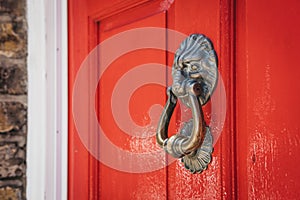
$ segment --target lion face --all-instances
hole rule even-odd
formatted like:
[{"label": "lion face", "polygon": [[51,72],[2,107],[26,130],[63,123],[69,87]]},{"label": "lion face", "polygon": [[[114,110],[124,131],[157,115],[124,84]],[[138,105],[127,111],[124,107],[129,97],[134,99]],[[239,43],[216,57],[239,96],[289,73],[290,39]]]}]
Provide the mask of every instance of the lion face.
[{"label": "lion face", "polygon": [[173,77],[173,90],[176,95],[176,93],[180,96],[186,96],[185,92],[184,85],[185,80],[193,80],[198,82],[202,85],[203,93],[203,100],[207,101],[215,85],[217,77],[217,60],[215,52],[211,43],[208,38],[201,34],[192,34],[182,42],[179,48],[176,52],[175,58],[174,59],[172,75]]}]

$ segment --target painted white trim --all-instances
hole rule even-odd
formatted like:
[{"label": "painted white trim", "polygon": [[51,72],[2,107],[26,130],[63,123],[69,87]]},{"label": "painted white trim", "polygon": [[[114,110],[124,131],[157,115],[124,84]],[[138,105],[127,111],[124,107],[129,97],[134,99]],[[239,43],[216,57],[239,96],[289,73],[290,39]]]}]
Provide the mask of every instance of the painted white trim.
[{"label": "painted white trim", "polygon": [[67,82],[68,78],[67,47],[67,0],[27,0],[28,36],[28,128],[27,151],[27,199],[33,200],[50,199],[67,199],[67,157],[68,131],[67,127],[68,117],[67,103],[68,95]]},{"label": "painted white trim", "polygon": [[28,59],[27,63],[28,67],[28,125],[27,148],[27,192],[26,190],[27,199],[31,199],[35,200],[40,199],[44,199],[45,189],[45,171],[46,167],[45,152],[46,140],[45,136],[47,131],[46,126],[46,58],[45,23],[45,18],[44,1],[35,1],[27,0],[28,37]]}]

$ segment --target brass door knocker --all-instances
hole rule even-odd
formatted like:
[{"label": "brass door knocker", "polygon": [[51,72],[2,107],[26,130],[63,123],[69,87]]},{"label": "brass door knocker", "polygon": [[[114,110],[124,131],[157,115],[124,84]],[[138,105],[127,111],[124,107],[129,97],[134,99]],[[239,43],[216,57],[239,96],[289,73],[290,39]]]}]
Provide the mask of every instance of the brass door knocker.
[{"label": "brass door knocker", "polygon": [[[213,139],[208,126],[207,126],[203,115],[202,106],[207,103],[216,85],[218,73],[217,64],[217,57],[211,42],[207,37],[201,34],[192,34],[183,41],[176,52],[172,69],[173,84],[167,90],[168,99],[160,119],[157,130],[156,137],[158,145],[175,158],[180,158],[186,168],[193,173],[200,173],[207,168],[208,165],[211,161],[211,156],[213,149]],[[192,119],[185,123],[180,132],[168,138],[168,128],[171,117],[177,102],[177,99],[180,99],[182,103],[192,110]]]}]

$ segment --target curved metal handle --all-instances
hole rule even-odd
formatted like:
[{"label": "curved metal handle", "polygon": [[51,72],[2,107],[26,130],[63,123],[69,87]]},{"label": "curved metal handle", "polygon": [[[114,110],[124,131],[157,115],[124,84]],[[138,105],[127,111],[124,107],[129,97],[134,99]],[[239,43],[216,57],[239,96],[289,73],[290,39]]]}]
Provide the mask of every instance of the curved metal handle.
[{"label": "curved metal handle", "polygon": [[189,99],[191,106],[192,113],[193,119],[193,126],[190,137],[178,134],[168,138],[168,125],[177,102],[177,98],[171,90],[171,88],[168,88],[167,93],[169,97],[158,125],[157,134],[157,143],[167,151],[170,154],[174,157],[179,158],[189,154],[198,149],[200,145],[200,141],[202,141],[204,135],[205,127],[205,122],[203,119],[203,114],[200,102],[199,102],[197,93],[199,93],[199,89],[200,85],[196,82],[188,83]]},{"label": "curved metal handle", "polygon": [[[209,127],[206,124],[203,115],[202,106],[208,101],[217,81],[217,63],[216,56],[211,43],[204,35],[198,34],[193,34],[183,41],[176,53],[172,70],[173,80],[172,86],[167,89],[168,100],[162,114],[159,122],[156,136],[158,145],[175,158],[182,158],[182,162],[184,162],[185,167],[193,173],[197,172],[199,173],[206,169],[211,160],[212,146],[212,138]],[[184,125],[179,134],[174,135],[168,138],[168,128],[170,120],[176,105],[178,97],[192,112],[192,119]]]}]

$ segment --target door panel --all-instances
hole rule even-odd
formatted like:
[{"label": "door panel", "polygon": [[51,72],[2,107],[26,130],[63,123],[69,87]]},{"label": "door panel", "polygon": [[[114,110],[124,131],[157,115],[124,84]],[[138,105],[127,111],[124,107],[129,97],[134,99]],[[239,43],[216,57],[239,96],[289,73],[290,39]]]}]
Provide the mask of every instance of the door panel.
[{"label": "door panel", "polygon": [[[168,37],[168,31],[159,38],[159,42],[165,45],[165,49],[137,49],[120,56],[116,59],[106,68],[103,60],[108,52],[119,46],[115,44],[107,49],[101,47],[96,50],[100,60],[96,62],[96,71],[90,71],[86,81],[95,82],[92,78],[97,73],[102,73],[95,96],[95,109],[99,123],[102,127],[105,135],[97,134],[91,134],[88,139],[88,144],[83,145],[76,128],[72,115],[72,90],[70,89],[69,158],[69,199],[211,199],[234,198],[234,170],[232,166],[234,153],[233,140],[233,108],[232,49],[232,6],[231,1],[206,1],[192,0],[187,2],[183,0],[171,1],[158,0],[152,1],[75,1],[69,3],[70,18],[69,23],[70,64],[69,77],[71,89],[74,84],[81,64],[97,44],[108,41],[111,37],[132,29],[144,27],[156,27],[173,29],[187,35],[194,33],[203,33],[212,40],[219,59],[219,71],[223,78],[219,80],[214,97],[214,103],[221,108],[217,109],[227,115],[222,133],[218,141],[216,137],[212,163],[207,170],[201,174],[192,174],[183,167],[180,161],[171,162],[169,158],[165,157],[159,162],[170,162],[171,164],[163,168],[143,173],[124,172],[102,162],[100,157],[111,156],[110,160],[135,168],[136,163],[131,160],[124,160],[120,153],[113,153],[100,142],[108,138],[111,143],[120,149],[133,153],[150,152],[160,150],[155,143],[155,131],[157,123],[150,127],[151,119],[149,108],[156,103],[163,106],[166,100],[165,94],[166,88],[172,81],[170,75],[174,54],[165,50],[176,43],[172,37]],[[129,100],[121,98],[128,96],[125,91],[117,91],[119,81],[125,80],[127,75],[142,65],[141,71],[148,67],[142,64],[159,63],[165,66],[163,72],[150,71],[140,74],[138,79],[132,76],[133,80],[142,80],[151,77],[158,78],[163,85],[150,83],[137,88],[130,96]],[[190,112],[184,112],[182,117],[178,106],[173,118],[170,130],[170,135],[178,131],[182,122],[178,119],[190,119]],[[129,126],[133,122],[145,128],[146,138],[138,138],[131,135],[137,131]],[[210,122],[212,118],[217,121],[222,119],[215,119],[211,103],[204,107],[206,121]],[[91,145],[98,150],[99,156],[89,152],[88,145]],[[147,35],[141,35],[141,38],[134,38],[128,45],[138,43]],[[128,119],[123,118],[127,108],[130,115]],[[222,86],[226,91],[225,103],[222,94]],[[122,87],[126,89],[132,83],[126,82]],[[91,124],[89,130],[93,133],[95,124]],[[123,125],[118,124],[117,118],[123,121]],[[221,110],[225,106],[220,104],[226,104],[227,110]],[[90,119],[83,119],[86,123],[90,123]],[[140,130],[137,134],[144,134]],[[117,100],[112,102],[115,96]],[[158,116],[153,116],[158,120]]]},{"label": "door panel", "polygon": [[[166,56],[164,51],[152,49],[133,49],[133,50],[119,57],[111,63],[103,73],[99,82],[98,88],[99,104],[99,122],[102,126],[104,132],[111,142],[123,151],[138,153],[154,152],[160,149],[156,146],[155,131],[157,122],[151,122],[150,116],[148,112],[152,105],[157,104],[163,104],[165,100],[166,69],[161,73],[154,70],[148,70],[146,75],[143,69],[148,67],[143,64],[154,63],[159,63],[166,66]],[[166,199],[166,169],[152,170],[146,173],[130,173],[121,171],[112,167],[99,163],[98,180],[99,178],[99,199]],[[125,31],[143,27],[165,27],[165,12],[161,12],[153,15],[147,16],[143,10],[152,11],[145,9],[150,5],[140,6],[139,9],[134,8],[112,16],[99,21],[99,25],[98,38],[100,42]],[[122,160],[122,165],[133,166],[131,169],[135,171],[135,166],[139,164],[140,160],[123,160],[123,153],[119,153],[110,159],[117,160]],[[153,84],[150,82],[145,85],[141,85],[141,79],[148,79],[154,76],[161,81],[164,85]],[[127,45],[133,45],[143,40],[146,35],[140,35],[140,38],[134,37],[128,37]],[[100,70],[102,70],[102,58],[106,59],[105,48],[100,48],[99,59],[100,57]],[[165,34],[159,39],[162,44],[166,43]],[[135,85],[138,87],[134,92],[129,89]],[[136,19],[129,19],[134,12]],[[139,130],[134,124],[145,128]],[[126,110],[129,110],[130,116],[125,115]],[[136,76],[130,76],[136,71]],[[118,84],[123,84],[123,86],[118,87]],[[126,94],[133,92],[130,96]],[[102,152],[108,151],[103,149]],[[117,48],[119,44],[115,44]],[[113,114],[115,109],[115,117]]]},{"label": "door panel", "polygon": [[272,4],[262,1],[237,1],[237,50],[236,57],[237,81],[236,85],[237,89],[237,163],[239,198],[244,199],[299,199],[300,173],[298,169],[299,161],[298,156],[300,152],[299,145],[299,131],[300,97],[298,93],[300,89],[299,78],[300,71],[298,65],[299,58],[298,54],[300,29],[296,24],[300,21],[299,14],[300,9],[299,1],[272,1]]}]

